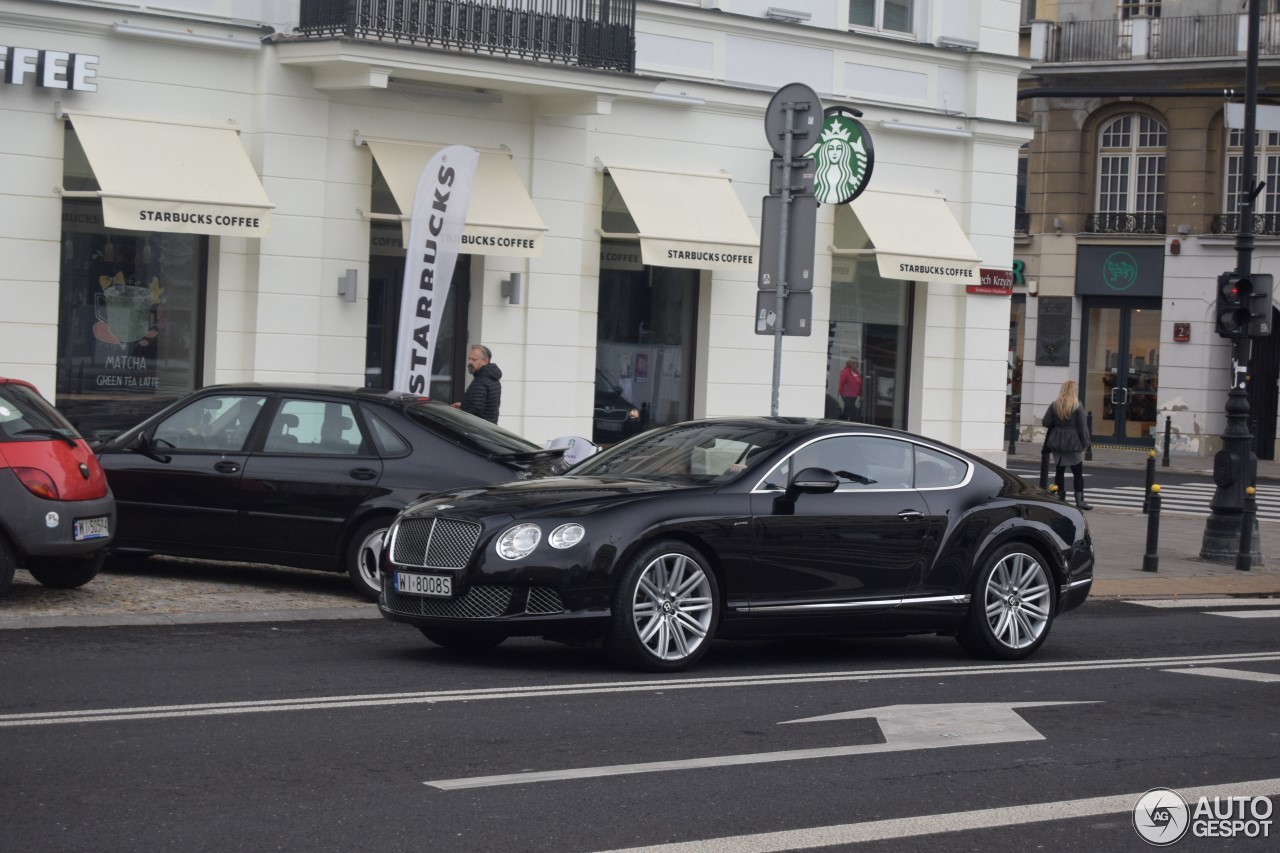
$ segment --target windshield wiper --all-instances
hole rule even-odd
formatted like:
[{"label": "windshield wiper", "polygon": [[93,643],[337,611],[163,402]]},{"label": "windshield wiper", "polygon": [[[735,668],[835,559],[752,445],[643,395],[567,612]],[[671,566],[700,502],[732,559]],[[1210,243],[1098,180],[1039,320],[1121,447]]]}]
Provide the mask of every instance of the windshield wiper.
[{"label": "windshield wiper", "polygon": [[77,446],[76,440],[63,431],[50,428],[28,428],[16,432],[15,435],[40,435],[59,439],[65,441],[69,446],[73,447]]}]

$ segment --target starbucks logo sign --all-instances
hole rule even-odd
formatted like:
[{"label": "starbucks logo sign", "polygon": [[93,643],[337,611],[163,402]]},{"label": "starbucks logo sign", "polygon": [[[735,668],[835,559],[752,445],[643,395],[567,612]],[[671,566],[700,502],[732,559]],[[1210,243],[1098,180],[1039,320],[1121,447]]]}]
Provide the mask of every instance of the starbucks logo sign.
[{"label": "starbucks logo sign", "polygon": [[1107,287],[1118,292],[1126,291],[1136,283],[1138,278],[1138,264],[1133,255],[1125,251],[1118,251],[1110,254],[1103,263],[1102,278]]},{"label": "starbucks logo sign", "polygon": [[836,205],[846,203],[857,197],[869,182],[874,163],[874,150],[871,138],[862,124],[845,107],[831,107],[824,112],[824,120],[818,141],[804,156],[815,158],[815,182],[814,194],[820,203]]}]

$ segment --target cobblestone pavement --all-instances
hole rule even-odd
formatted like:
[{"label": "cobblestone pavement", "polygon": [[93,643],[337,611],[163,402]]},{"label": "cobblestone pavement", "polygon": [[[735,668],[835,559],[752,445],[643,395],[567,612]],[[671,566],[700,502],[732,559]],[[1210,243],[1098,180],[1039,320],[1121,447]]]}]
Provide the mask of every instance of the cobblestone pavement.
[{"label": "cobblestone pavement", "polygon": [[232,614],[237,621],[320,618],[380,618],[375,605],[358,597],[345,574],[255,564],[202,561],[173,558],[156,557],[141,559],[113,559],[96,579],[76,590],[45,589],[26,572],[19,569],[9,590],[0,595],[0,628],[70,624],[89,625],[174,623],[222,621]]}]

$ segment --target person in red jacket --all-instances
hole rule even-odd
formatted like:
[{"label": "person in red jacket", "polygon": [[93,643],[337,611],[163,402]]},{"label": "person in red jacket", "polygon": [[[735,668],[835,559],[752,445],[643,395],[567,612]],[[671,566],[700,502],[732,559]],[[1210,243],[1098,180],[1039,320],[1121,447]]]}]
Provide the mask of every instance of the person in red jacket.
[{"label": "person in red jacket", "polygon": [[850,357],[846,362],[839,376],[838,385],[838,393],[842,400],[843,406],[841,418],[845,420],[853,421],[858,419],[863,380],[858,368],[859,364],[857,359]]}]

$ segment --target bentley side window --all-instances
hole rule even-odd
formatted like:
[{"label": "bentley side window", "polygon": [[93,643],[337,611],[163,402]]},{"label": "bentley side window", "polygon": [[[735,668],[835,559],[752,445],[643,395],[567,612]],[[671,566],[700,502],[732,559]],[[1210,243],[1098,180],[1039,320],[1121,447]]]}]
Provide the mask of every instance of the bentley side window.
[{"label": "bentley side window", "polygon": [[910,489],[912,485],[913,469],[912,445],[896,439],[864,435],[852,436],[834,436],[816,441],[802,448],[775,467],[765,479],[762,488],[784,490],[793,473],[812,466],[832,471],[841,481],[839,492],[877,490]]},{"label": "bentley side window", "polygon": [[969,467],[962,461],[953,456],[918,445],[915,445],[915,485],[916,489],[945,488],[958,485],[964,481]]}]

